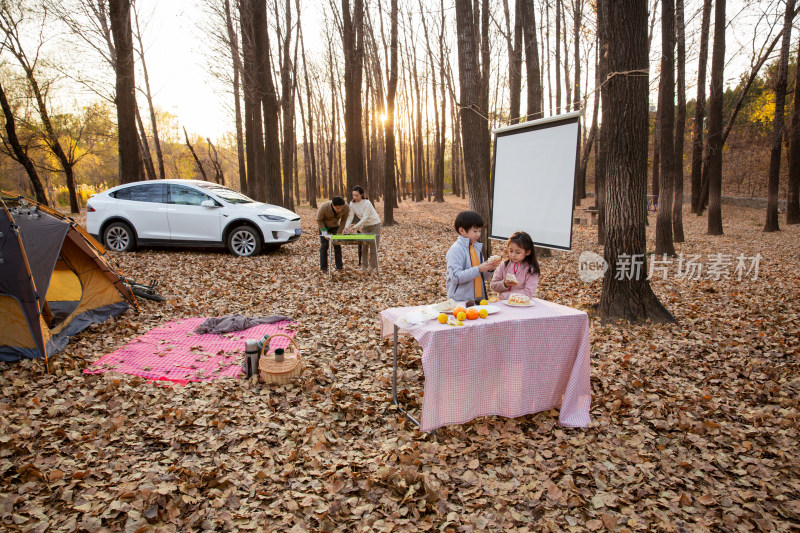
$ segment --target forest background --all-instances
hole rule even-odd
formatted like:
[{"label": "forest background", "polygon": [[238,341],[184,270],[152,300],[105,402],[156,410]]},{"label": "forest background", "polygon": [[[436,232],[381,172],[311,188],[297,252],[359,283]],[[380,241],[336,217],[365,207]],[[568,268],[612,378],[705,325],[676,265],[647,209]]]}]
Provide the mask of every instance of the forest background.
[{"label": "forest background", "polygon": [[[208,179],[245,191],[248,82],[248,39],[263,29],[240,23],[254,1],[205,0],[193,6],[176,3],[169,7],[142,0],[131,3],[130,20],[135,73],[138,155],[145,178]],[[0,78],[21,145],[35,167],[50,204],[69,208],[68,179],[53,145],[57,139],[72,170],[79,206],[93,193],[132,179],[120,176],[119,134],[115,104],[115,54],[108,1],[69,0],[2,1]],[[274,1],[266,3],[265,32],[275,119],[273,129],[265,128],[266,153],[273,144],[280,166],[282,197],[274,202],[290,207],[348,190],[346,155],[346,98],[348,49],[345,36],[354,32],[350,2]],[[455,9],[447,2],[400,0],[398,7],[398,76],[395,110],[397,200],[435,200],[443,194],[467,194],[460,130]],[[579,195],[593,191],[596,148],[603,114],[596,114],[599,58],[596,3],[571,0],[505,0],[488,4],[488,122],[490,129],[515,122],[528,106],[528,76],[520,75],[523,25],[519,4],[532,5],[540,63],[541,117],[582,108],[581,163],[586,182],[578,183]],[[724,146],[722,192],[726,196],[766,197],[779,68],[780,35],[785,2],[727,2],[724,113],[731,132]],[[389,2],[365,1],[364,7],[360,127],[363,131],[363,173],[356,179],[376,198],[383,197],[386,149],[385,128],[391,40]],[[691,1],[685,4],[686,79],[684,95],[686,102],[683,167],[684,191],[691,190],[692,142],[697,130],[695,121],[704,6],[711,2]],[[649,16],[651,130],[649,194],[658,195],[660,113],[658,99],[661,63],[661,1],[652,1]],[[35,196],[31,180],[10,146],[5,115],[1,116],[0,188]],[[173,68],[193,75],[164,80],[164,60],[178,43],[190,53]],[[788,66],[785,115],[793,113],[797,47],[794,43]],[[206,118],[175,104],[175,98],[198,99],[193,93],[204,93]],[[786,198],[786,158],[781,165],[780,198]],[[715,30],[712,14],[707,39],[712,42]]]}]

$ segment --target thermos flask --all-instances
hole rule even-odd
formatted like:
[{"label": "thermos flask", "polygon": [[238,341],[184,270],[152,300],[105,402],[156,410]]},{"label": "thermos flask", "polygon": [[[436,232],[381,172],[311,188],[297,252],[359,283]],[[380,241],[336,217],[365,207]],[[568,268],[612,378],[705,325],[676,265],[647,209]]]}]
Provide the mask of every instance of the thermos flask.
[{"label": "thermos flask", "polygon": [[253,339],[247,339],[245,342],[245,353],[246,375],[248,378],[258,373],[259,371],[259,352],[258,341]]}]

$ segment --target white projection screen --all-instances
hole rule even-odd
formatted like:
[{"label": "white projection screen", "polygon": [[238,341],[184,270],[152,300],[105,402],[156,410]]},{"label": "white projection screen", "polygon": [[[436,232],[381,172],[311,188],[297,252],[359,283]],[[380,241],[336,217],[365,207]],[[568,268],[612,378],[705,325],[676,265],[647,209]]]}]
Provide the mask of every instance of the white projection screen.
[{"label": "white projection screen", "polygon": [[577,166],[578,128],[581,111],[492,130],[496,136],[495,143],[491,238],[504,240],[517,231],[524,231],[530,234],[537,246],[570,251],[571,247],[574,184]]}]

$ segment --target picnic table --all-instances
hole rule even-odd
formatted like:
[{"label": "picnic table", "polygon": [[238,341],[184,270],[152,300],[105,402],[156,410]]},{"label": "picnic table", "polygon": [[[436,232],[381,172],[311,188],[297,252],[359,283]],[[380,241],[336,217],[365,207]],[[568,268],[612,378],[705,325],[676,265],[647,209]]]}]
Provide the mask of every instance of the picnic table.
[{"label": "picnic table", "polygon": [[[321,235],[329,240],[331,245],[329,248],[329,259],[330,261],[330,256],[333,252],[333,245],[359,245],[371,242],[375,252],[377,271],[378,276],[380,276],[380,268],[377,241],[375,234],[360,233],[348,234],[329,234],[324,231]],[[329,268],[328,272],[329,278],[332,276]]]},{"label": "picnic table", "polygon": [[424,380],[424,391],[420,421],[403,411],[424,433],[446,425],[464,423],[480,416],[497,415],[512,418],[560,407],[559,424],[566,427],[584,427],[589,424],[591,403],[589,321],[586,312],[535,298],[531,307],[512,307],[500,302],[493,304],[501,309],[484,319],[468,320],[463,327],[443,324],[434,319],[418,324],[409,324],[403,317],[421,307],[398,307],[380,311],[382,338],[393,335],[393,401],[397,406],[397,334],[408,334],[414,337],[423,348],[422,361]]}]

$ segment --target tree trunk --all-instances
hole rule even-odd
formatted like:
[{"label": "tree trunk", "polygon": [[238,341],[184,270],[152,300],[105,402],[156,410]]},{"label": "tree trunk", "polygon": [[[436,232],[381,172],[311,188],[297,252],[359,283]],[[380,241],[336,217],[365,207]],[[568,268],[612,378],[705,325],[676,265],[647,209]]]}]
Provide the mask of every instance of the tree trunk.
[{"label": "tree trunk", "polygon": [[798,47],[798,58],[795,64],[795,83],[793,105],[793,112],[791,121],[789,157],[789,171],[787,189],[787,224],[800,224],[800,47]]},{"label": "tree trunk", "polygon": [[[783,39],[779,61],[778,77],[775,92],[775,113],[770,160],[768,183],[768,202],[764,232],[772,232],[779,231],[778,214],[778,203],[782,139],[784,127],[784,116],[787,85],[790,39],[795,0],[787,0],[785,13]],[[796,68],[800,68],[799,64]]]},{"label": "tree trunk", "polygon": [[[659,83],[659,94],[657,99],[655,123],[653,131],[653,152],[652,167],[651,194],[656,201],[659,199],[660,193],[659,187],[660,183],[660,172],[662,167],[661,162],[661,148],[662,120],[663,115],[661,93],[661,83]],[[663,68],[663,62],[660,68]]]},{"label": "tree trunk", "polygon": [[[145,59],[144,52],[138,18],[138,12],[136,12],[135,5],[131,5],[134,11],[136,27],[137,31],[136,34],[139,45],[139,54],[143,77],[145,82],[145,96],[147,100],[150,113],[151,125],[154,145],[156,150],[156,155],[159,171],[158,176],[161,180],[165,178],[165,172],[163,156],[157,124],[155,112],[149,80],[149,76]],[[149,167],[153,166],[152,159],[148,146],[147,155],[149,162]],[[143,134],[143,143],[147,146],[146,138]]]},{"label": "tree trunk", "polygon": [[556,87],[555,102],[555,115],[561,114],[562,110],[561,105],[561,50],[560,45],[561,23],[561,4],[562,0],[557,0],[555,10],[556,21],[555,24],[555,83]]},{"label": "tree trunk", "polygon": [[246,194],[246,183],[247,179],[246,174],[243,127],[241,115],[241,100],[240,77],[242,70],[241,60],[239,52],[238,41],[238,37],[234,29],[230,5],[230,0],[225,0],[224,6],[226,19],[226,25],[233,68],[234,111],[237,145],[237,157],[239,181],[239,189]]},{"label": "tree trunk", "polygon": [[[503,5],[506,27],[506,32],[505,36],[508,52],[509,69],[508,73],[509,85],[509,111],[510,123],[513,124],[520,122],[521,88],[522,71],[523,8],[523,0],[515,0],[514,19],[514,29],[512,37],[508,0],[503,0]],[[532,29],[535,33],[535,25]]]},{"label": "tree trunk", "polygon": [[674,103],[675,93],[674,61],[675,57],[675,11],[674,0],[662,0],[662,25],[661,29],[662,39],[661,70],[659,93],[659,98],[661,110],[661,141],[660,145],[661,159],[661,178],[660,191],[657,211],[656,234],[656,254],[660,257],[664,255],[674,256],[675,252],[673,238],[672,215],[675,175],[675,107]]},{"label": "tree trunk", "polygon": [[258,84],[260,104],[262,108],[263,118],[263,161],[264,167],[261,172],[264,178],[261,189],[261,198],[266,202],[277,205],[284,205],[283,191],[281,185],[281,163],[279,129],[279,104],[276,89],[273,80],[272,73],[266,4],[266,0],[251,0],[254,9],[253,16],[253,27],[254,31],[256,74]]},{"label": "tree trunk", "polygon": [[244,82],[245,114],[245,124],[247,175],[246,187],[242,191],[258,201],[266,201],[265,191],[266,187],[265,181],[263,123],[261,109],[261,93],[259,86],[256,43],[254,22],[256,18],[254,14],[255,6],[253,0],[240,0],[240,23],[242,27],[243,64]]},{"label": "tree trunk", "polygon": [[[606,197],[607,230],[605,250],[605,260],[609,267],[604,276],[599,310],[604,319],[624,318],[633,321],[649,319],[660,322],[674,322],[674,319],[654,294],[647,279],[646,236],[645,232],[648,129],[648,77],[644,75],[616,75],[607,80],[603,88],[603,129],[607,131],[608,147]],[[610,72],[648,71],[647,28],[647,5],[643,0],[601,0],[607,14],[608,68]]]},{"label": "tree trunk", "polygon": [[293,191],[294,142],[295,138],[294,125],[294,111],[295,107],[293,85],[293,68],[290,53],[292,31],[291,0],[286,0],[285,7],[285,33],[282,44],[281,81],[281,101],[283,124],[282,162],[283,168],[283,201],[281,205],[287,209],[294,210]]},{"label": "tree trunk", "polygon": [[527,86],[527,103],[526,120],[535,120],[543,117],[543,109],[542,102],[543,94],[538,47],[536,33],[536,24],[535,9],[533,0],[522,0],[523,20]]},{"label": "tree trunk", "polygon": [[677,112],[675,128],[675,171],[676,179],[674,183],[673,234],[674,241],[683,243],[685,239],[682,218],[684,182],[684,144],[686,117],[685,78],[685,33],[684,10],[684,0],[676,0],[677,59]]},{"label": "tree trunk", "polygon": [[[606,226],[605,205],[605,193],[607,149],[607,140],[605,123],[598,128],[595,173],[595,192],[598,215],[598,244],[605,245],[605,230]],[[605,94],[602,88],[607,76],[607,63],[608,43],[607,32],[608,2],[599,2],[597,10],[597,21],[599,45],[598,74],[598,91],[603,101],[602,105],[605,106]]]},{"label": "tree trunk", "polygon": [[709,163],[707,177],[709,199],[708,230],[708,235],[722,235],[723,231],[721,211],[722,152],[723,144],[723,136],[722,127],[724,68],[726,9],[726,0],[716,0],[715,13],[714,39],[712,56],[708,138],[707,150]]},{"label": "tree trunk", "polygon": [[[458,48],[459,76],[462,133],[466,179],[470,197],[470,207],[484,218],[484,231],[482,239],[487,242],[491,231],[489,185],[489,152],[487,108],[484,104],[483,90],[488,80],[483,79],[479,62],[479,51],[476,46],[476,40],[474,36],[479,34],[478,27],[479,13],[474,12],[470,0],[456,0],[457,44]],[[488,73],[488,65],[483,64],[483,71]],[[488,54],[487,50],[483,57],[485,61]]]},{"label": "tree trunk", "polygon": [[571,92],[572,86],[570,82],[569,67],[569,56],[567,44],[567,32],[568,34],[565,12],[564,0],[559,0],[561,12],[562,28],[564,72],[565,96],[565,103],[564,108],[568,113],[571,109],[572,100],[571,97]]},{"label": "tree trunk", "polygon": [[194,149],[194,148],[190,142],[185,126],[183,129],[185,137],[185,142],[202,176],[203,181],[208,181],[208,178],[206,174],[205,170]]},{"label": "tree trunk", "polygon": [[384,123],[384,130],[386,149],[384,164],[384,215],[383,226],[389,226],[396,225],[393,209],[396,201],[395,180],[396,174],[395,170],[396,152],[394,128],[395,116],[395,104],[398,81],[398,7],[397,0],[391,0],[391,13],[390,17],[391,31],[391,38],[387,93],[386,119]]},{"label": "tree trunk", "polygon": [[[119,141],[119,169],[120,183],[128,183],[144,179],[143,168],[139,157],[135,115],[136,111],[134,62],[133,52],[131,20],[131,0],[109,0],[109,15],[116,54],[116,95]],[[77,210],[77,199],[73,208]]]},{"label": "tree trunk", "polygon": [[0,102],[5,118],[5,128],[9,142],[13,151],[13,158],[17,161],[24,167],[32,185],[37,201],[45,206],[49,205],[45,191],[32,160],[28,156],[26,151],[22,147],[17,136],[15,125],[16,121],[6,97],[2,83],[0,83]]},{"label": "tree trunk", "polygon": [[139,133],[138,145],[139,147],[139,154],[145,171],[146,179],[153,180],[159,178],[156,174],[150,151],[149,144],[139,110],[137,105],[136,112],[136,120]]},{"label": "tree trunk", "polygon": [[696,99],[692,153],[691,188],[692,212],[700,214],[704,207],[700,203],[703,163],[704,125],[706,102],[706,75],[711,5],[713,0],[704,0],[703,5],[701,28]]},{"label": "tree trunk", "polygon": [[364,7],[363,0],[354,0],[352,12],[350,6],[350,0],[342,0],[344,69],[345,109],[346,159],[347,181],[347,189],[350,190],[362,180],[364,175],[363,135],[361,121],[361,93],[363,70],[363,27]]},{"label": "tree trunk", "polygon": [[[576,111],[580,109],[581,105],[580,74],[580,31],[581,25],[583,0],[575,0],[573,3],[573,16],[574,22],[573,29],[574,63],[575,73],[573,83],[573,105],[572,109]],[[576,176],[574,200],[575,205],[579,205],[582,199],[586,198],[586,192],[585,173],[579,171]],[[579,120],[578,125],[578,137],[581,138],[581,126]],[[591,146],[587,141],[586,146]]]}]

